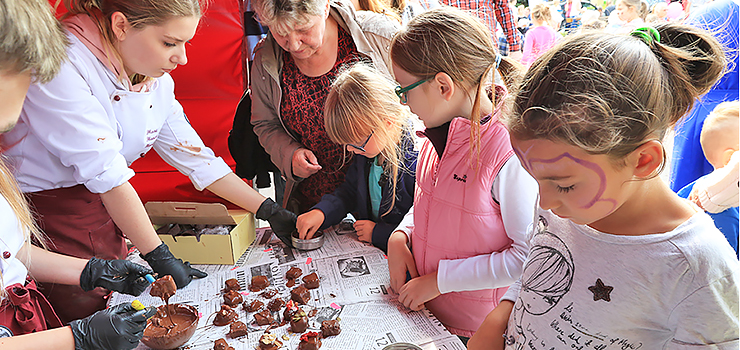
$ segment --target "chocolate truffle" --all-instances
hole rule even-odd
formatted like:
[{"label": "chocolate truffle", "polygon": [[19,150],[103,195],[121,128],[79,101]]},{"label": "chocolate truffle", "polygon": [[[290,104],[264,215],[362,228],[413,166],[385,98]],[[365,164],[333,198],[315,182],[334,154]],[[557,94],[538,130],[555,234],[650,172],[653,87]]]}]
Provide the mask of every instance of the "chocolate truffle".
[{"label": "chocolate truffle", "polygon": [[330,336],[334,336],[340,334],[341,330],[340,326],[338,321],[334,320],[325,320],[327,321],[322,321],[321,325],[321,329],[322,337],[326,338]]},{"label": "chocolate truffle", "polygon": [[270,311],[275,312],[279,311],[285,304],[285,301],[281,298],[275,298],[268,303],[267,307]]},{"label": "chocolate truffle", "polygon": [[229,349],[229,345],[228,344],[224,338],[222,338],[215,341],[213,349],[216,350],[225,350]]},{"label": "chocolate truffle", "polygon": [[150,293],[151,296],[158,297],[162,299],[166,303],[168,303],[169,298],[175,294],[177,287],[171,275],[165,275],[152,283]]},{"label": "chocolate truffle", "polygon": [[254,300],[250,303],[244,302],[243,307],[246,311],[250,312],[254,312],[258,311],[264,304],[260,301],[258,300]]},{"label": "chocolate truffle", "polygon": [[260,337],[258,345],[260,350],[275,350],[279,349],[283,344],[278,340],[276,335],[268,333],[265,333]]},{"label": "chocolate truffle", "polygon": [[233,308],[234,307],[238,306],[239,304],[243,302],[243,300],[242,295],[238,292],[233,290],[229,290],[223,297],[224,299],[224,303],[228,305]]},{"label": "chocolate truffle", "polygon": [[254,314],[254,318],[256,323],[259,325],[266,325],[270,324],[274,322],[274,318],[273,317],[269,310],[264,310],[262,311]]},{"label": "chocolate truffle", "polygon": [[306,305],[310,299],[310,292],[305,286],[301,285],[301,286],[294,288],[291,292],[291,299],[297,303],[302,305]]},{"label": "chocolate truffle", "polygon": [[260,294],[260,296],[266,299],[270,299],[272,298],[278,293],[276,289],[269,289]]},{"label": "chocolate truffle", "polygon": [[301,333],[305,331],[308,327],[308,319],[306,314],[303,310],[299,310],[295,312],[290,320],[290,327],[292,332],[297,333]]},{"label": "chocolate truffle", "polygon": [[213,322],[214,326],[223,326],[231,323],[236,320],[238,316],[236,312],[231,309],[228,305],[222,305],[221,310],[217,312]]},{"label": "chocolate truffle", "polygon": [[283,315],[283,320],[287,321],[291,319],[293,314],[300,309],[298,307],[296,304],[293,300],[289,300],[285,305],[285,309]]},{"label": "chocolate truffle", "polygon": [[319,278],[315,272],[310,274],[303,277],[302,279],[304,284],[307,289],[315,289],[319,287]]},{"label": "chocolate truffle", "polygon": [[292,267],[287,271],[285,276],[287,280],[295,279],[301,276],[303,272],[300,268],[294,267]]},{"label": "chocolate truffle", "polygon": [[250,291],[255,292],[261,291],[262,290],[266,288],[270,285],[270,283],[266,276],[254,276],[251,281],[250,288],[249,286]]},{"label": "chocolate truffle", "polygon": [[231,290],[236,291],[238,291],[242,288],[237,280],[238,279],[233,278],[225,281],[225,290],[227,291]]},{"label": "chocolate truffle", "polygon": [[320,338],[319,333],[315,332],[308,332],[301,335],[298,350],[318,350],[321,346],[321,342]]},{"label": "chocolate truffle", "polygon": [[247,334],[248,332],[247,325],[240,321],[236,321],[230,324],[230,330],[229,335],[231,338],[235,338],[243,336]]}]

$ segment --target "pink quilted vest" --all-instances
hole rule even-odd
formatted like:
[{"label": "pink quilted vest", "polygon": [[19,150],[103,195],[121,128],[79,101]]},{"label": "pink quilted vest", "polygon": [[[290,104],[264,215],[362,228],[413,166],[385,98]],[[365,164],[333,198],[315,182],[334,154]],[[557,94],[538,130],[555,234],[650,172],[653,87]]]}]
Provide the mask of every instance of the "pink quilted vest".
[{"label": "pink quilted vest", "polygon": [[[507,130],[498,120],[499,110],[481,129],[481,150],[478,171],[471,167],[469,150],[470,130],[471,121],[463,118],[456,118],[451,121],[446,147],[440,160],[430,140],[425,140],[418,156],[416,177],[417,183],[414,201],[414,230],[412,236],[412,249],[418,272],[423,275],[436,271],[440,259],[460,259],[500,251],[509,247],[512,243],[504,229],[499,205],[492,199],[491,190],[494,179],[503,165],[513,154]],[[474,291],[454,292],[440,295],[425,305],[452,333],[469,337],[476,331],[490,311],[497,305],[507,288]]]}]

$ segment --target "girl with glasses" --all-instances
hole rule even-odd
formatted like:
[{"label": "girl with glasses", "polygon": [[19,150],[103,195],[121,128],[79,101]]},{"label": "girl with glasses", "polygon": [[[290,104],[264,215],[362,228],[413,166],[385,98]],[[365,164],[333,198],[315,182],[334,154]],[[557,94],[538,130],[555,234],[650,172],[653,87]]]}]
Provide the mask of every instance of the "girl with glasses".
[{"label": "girl with glasses", "polygon": [[411,114],[407,108],[398,103],[398,99],[389,80],[364,64],[358,64],[340,74],[333,84],[326,101],[324,122],[327,133],[332,141],[345,146],[345,151],[356,154],[344,181],[333,193],[324,195],[319,203],[306,213],[298,217],[297,228],[301,238],[311,238],[316,231],[338,223],[350,212],[358,219],[354,225],[360,240],[386,251],[388,238],[412,205],[415,178],[416,156],[411,129]]},{"label": "girl with glasses", "polygon": [[526,228],[532,221],[536,195],[536,183],[521,166],[510,145],[508,133],[499,120],[507,90],[502,86],[494,85],[490,94],[487,89],[492,71],[497,69],[506,83],[515,80],[518,67],[513,61],[499,57],[486,25],[460,10],[447,7],[428,11],[414,18],[392,41],[390,51],[394,75],[400,86],[396,91],[399,97],[426,125],[425,138],[418,157],[414,207],[390,238],[388,244],[388,256],[392,288],[399,293],[399,301],[415,311],[425,306],[453,333],[465,340],[475,331],[509,286],[520,276],[527,251],[525,236]]}]

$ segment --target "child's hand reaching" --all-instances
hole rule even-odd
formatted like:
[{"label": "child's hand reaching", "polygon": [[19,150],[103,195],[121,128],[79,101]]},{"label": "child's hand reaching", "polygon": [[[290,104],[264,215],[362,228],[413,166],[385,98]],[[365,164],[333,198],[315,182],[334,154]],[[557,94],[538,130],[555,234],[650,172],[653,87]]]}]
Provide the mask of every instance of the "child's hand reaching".
[{"label": "child's hand reaching", "polygon": [[388,244],[388,260],[391,288],[399,294],[401,289],[406,283],[407,271],[412,279],[419,276],[415,264],[413,256],[407,245],[407,238],[405,233],[401,231],[396,231],[389,237]]},{"label": "child's hand reaching", "polygon": [[413,278],[399,289],[399,301],[412,310],[416,311],[421,310],[426,302],[435,298],[441,294],[437,285],[437,271],[420,277]]},{"label": "child's hand reaching", "polygon": [[354,223],[354,227],[357,233],[359,240],[363,242],[372,243],[372,234],[376,223],[370,220],[358,220]]},{"label": "child's hand reaching", "polygon": [[297,217],[296,228],[301,239],[309,239],[313,238],[314,233],[318,230],[323,223],[325,219],[325,215],[320,209],[314,209]]},{"label": "child's hand reaching", "polygon": [[467,345],[468,350],[503,350],[505,346],[503,336],[507,328],[509,319],[514,303],[508,300],[502,300],[496,308],[490,312],[475,334],[470,339]]}]

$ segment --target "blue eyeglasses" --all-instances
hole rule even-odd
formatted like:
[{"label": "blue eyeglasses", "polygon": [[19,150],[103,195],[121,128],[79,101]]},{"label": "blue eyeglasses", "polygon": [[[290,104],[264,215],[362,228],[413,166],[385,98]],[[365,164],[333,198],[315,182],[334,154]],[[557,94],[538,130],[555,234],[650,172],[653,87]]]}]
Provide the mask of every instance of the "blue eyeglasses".
[{"label": "blue eyeglasses", "polygon": [[364,147],[365,147],[373,135],[374,134],[374,130],[373,130],[363,143],[359,146],[351,144],[347,144],[348,147],[353,148],[363,153],[367,152],[366,151]]},{"label": "blue eyeglasses", "polygon": [[430,80],[431,78],[429,79],[424,79],[403,88],[399,85],[395,88],[395,92],[398,97],[399,97],[400,101],[403,105],[407,103],[407,93],[411,90],[420,85]]}]

